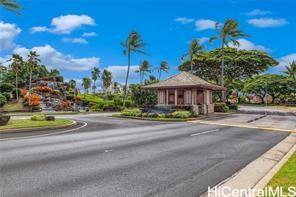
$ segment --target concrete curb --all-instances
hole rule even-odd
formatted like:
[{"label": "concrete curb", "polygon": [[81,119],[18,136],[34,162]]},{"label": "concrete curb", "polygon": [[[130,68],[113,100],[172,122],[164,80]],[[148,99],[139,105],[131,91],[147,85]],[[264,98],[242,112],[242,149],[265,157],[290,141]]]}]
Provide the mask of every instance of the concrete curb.
[{"label": "concrete curb", "polygon": [[[231,188],[231,190],[237,189],[241,191],[251,189],[262,189],[266,184],[291,155],[294,150],[296,146],[296,134],[291,134],[275,146],[258,158],[252,162],[232,176],[215,186],[215,187],[220,188],[226,187]],[[206,193],[201,196],[218,197],[223,196],[212,193]],[[238,194],[237,196],[231,196],[234,197],[242,197]],[[255,196],[250,194],[246,196]]]},{"label": "concrete curb", "polygon": [[76,126],[77,124],[77,122],[73,120],[70,120],[73,122],[69,125],[58,126],[42,127],[25,128],[15,129],[8,129],[4,131],[6,132],[1,132],[1,131],[0,129],[0,134],[17,133],[36,131],[53,130],[60,129]]}]

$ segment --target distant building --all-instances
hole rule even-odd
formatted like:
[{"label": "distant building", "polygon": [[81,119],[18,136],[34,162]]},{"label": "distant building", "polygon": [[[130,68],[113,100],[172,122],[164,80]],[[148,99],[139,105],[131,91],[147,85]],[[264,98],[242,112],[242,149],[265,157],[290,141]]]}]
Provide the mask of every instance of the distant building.
[{"label": "distant building", "polygon": [[188,72],[181,72],[181,73],[171,77],[167,79],[154,84],[144,86],[143,89],[146,90],[152,90],[157,92],[158,102],[157,106],[161,106],[178,107],[180,108],[185,107],[191,107],[193,111],[199,114],[205,114],[214,112],[214,107],[212,95],[212,91],[219,91],[223,90],[226,91],[226,88],[208,82]]}]

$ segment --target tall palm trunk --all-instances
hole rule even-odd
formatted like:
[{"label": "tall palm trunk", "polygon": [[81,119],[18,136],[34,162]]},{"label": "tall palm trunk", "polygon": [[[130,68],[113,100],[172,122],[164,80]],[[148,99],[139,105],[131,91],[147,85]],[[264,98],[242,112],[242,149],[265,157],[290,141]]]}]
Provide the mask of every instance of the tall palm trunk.
[{"label": "tall palm trunk", "polygon": [[[30,71],[29,87],[29,95],[31,95],[32,81],[32,68]],[[31,96],[29,96],[29,105],[31,102]],[[32,107],[30,107],[30,111],[32,111]]]},{"label": "tall palm trunk", "polygon": [[19,96],[18,95],[18,74],[16,71],[16,91],[15,89],[16,93],[15,91],[16,95],[16,100],[18,101]]},{"label": "tall palm trunk", "polygon": [[125,103],[127,94],[127,85],[129,76],[130,66],[130,54],[131,56],[130,51],[131,53],[130,48],[128,48],[128,54],[127,52],[128,60],[128,68],[125,82],[124,97],[123,103],[123,107],[125,107]]},{"label": "tall palm trunk", "polygon": [[[220,84],[223,88],[224,86],[224,41],[222,41],[222,54],[221,69],[221,76],[220,83],[222,84]],[[222,91],[222,101],[224,102],[226,101],[226,97],[225,93],[226,93],[223,89]]]},{"label": "tall palm trunk", "polygon": [[158,80],[162,79],[161,78],[161,70],[159,70],[159,76]]},{"label": "tall palm trunk", "polygon": [[93,80],[94,83],[93,94],[97,93],[96,92],[96,80]]}]

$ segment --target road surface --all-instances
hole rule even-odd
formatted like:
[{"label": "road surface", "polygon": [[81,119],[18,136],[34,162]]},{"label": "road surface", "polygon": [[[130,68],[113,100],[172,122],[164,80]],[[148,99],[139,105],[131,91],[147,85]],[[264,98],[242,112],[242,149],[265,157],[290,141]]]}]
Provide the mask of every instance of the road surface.
[{"label": "road surface", "polygon": [[63,196],[67,197],[84,196],[100,196],[105,197],[120,196],[136,197],[147,196],[189,197],[198,196],[206,191],[208,186],[213,186],[230,176],[253,160],[257,158],[288,135],[288,133],[222,126],[201,124],[184,123],[165,123],[92,116],[73,116],[74,119],[87,122],[89,124],[81,129],[66,133],[56,135],[14,140],[0,140],[0,153],[1,197],[22,197]]}]

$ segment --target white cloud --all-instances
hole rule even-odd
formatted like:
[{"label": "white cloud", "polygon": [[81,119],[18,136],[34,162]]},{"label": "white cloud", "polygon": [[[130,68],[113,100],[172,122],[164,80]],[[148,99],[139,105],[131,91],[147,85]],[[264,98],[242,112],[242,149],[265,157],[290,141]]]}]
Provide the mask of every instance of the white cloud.
[{"label": "white cloud", "polygon": [[[111,72],[113,77],[113,81],[116,81],[121,83],[125,82],[126,75],[127,71],[127,66],[113,65],[105,68],[103,69],[106,69]],[[130,68],[129,81],[130,82],[134,80],[138,80],[139,78],[139,74],[135,72],[138,70],[139,66],[135,65],[132,65]]]},{"label": "white cloud", "polygon": [[279,63],[278,65],[269,69],[268,72],[273,73],[277,73],[282,74],[282,72],[286,70],[286,66],[289,66],[289,62],[290,64],[293,60],[296,61],[296,53],[292,53],[290,54],[289,54],[279,58],[277,58],[277,60]]},{"label": "white cloud", "polygon": [[0,21],[0,51],[2,51],[16,47],[16,45],[14,42],[15,38],[18,36],[21,31],[21,29],[16,26],[18,25],[10,23],[6,23],[2,21]]},{"label": "white cloud", "polygon": [[201,44],[202,44],[208,41],[209,41],[210,38],[208,37],[202,37],[199,39],[200,43]]},{"label": "white cloud", "polygon": [[277,27],[285,25],[289,23],[286,19],[281,18],[277,19],[269,18],[259,18],[255,19],[251,19],[247,21],[250,24],[254,26],[262,28],[273,27]]},{"label": "white cloud", "polygon": [[94,32],[86,32],[82,34],[82,37],[94,37],[98,35]]},{"label": "white cloud", "polygon": [[248,40],[244,39],[243,40],[242,38],[237,40],[240,44],[240,46],[235,46],[231,43],[229,43],[229,46],[233,48],[237,48],[243,50],[257,50],[270,51],[270,49],[265,47],[262,45],[256,45],[252,42]]},{"label": "white cloud", "polygon": [[[80,71],[86,71],[91,69],[95,66],[99,66],[99,58],[95,57],[79,58],[75,58],[70,55],[67,55],[60,52],[56,50],[56,49],[49,45],[43,45],[45,46],[40,46],[34,47],[30,50],[35,51],[40,55],[40,57],[42,64],[46,65],[49,69],[56,68],[61,70]],[[14,50],[13,52],[19,54],[25,58],[26,58],[29,51],[27,48],[22,47]]]},{"label": "white cloud", "polygon": [[75,43],[82,44],[86,44],[89,42],[83,38],[62,38],[62,41],[68,43]]},{"label": "white cloud", "polygon": [[269,14],[272,12],[268,11],[257,9],[255,9],[251,11],[243,14],[246,14],[244,15],[253,16],[264,15]]},{"label": "white cloud", "polygon": [[81,26],[86,25],[91,26],[95,25],[95,23],[94,19],[86,15],[66,15],[62,16],[56,17],[52,19],[51,24],[52,27],[50,28],[43,26],[32,27],[31,29],[31,33],[44,32],[48,32],[60,34],[68,34],[72,32],[74,30],[81,27]]},{"label": "white cloud", "polygon": [[195,22],[196,30],[198,31],[210,29],[215,29],[216,22],[212,20],[206,19],[199,19],[201,20],[196,20]]},{"label": "white cloud", "polygon": [[184,17],[178,17],[177,19],[176,17],[174,21],[177,22],[181,23],[182,24],[192,23],[194,20],[195,19]]}]

